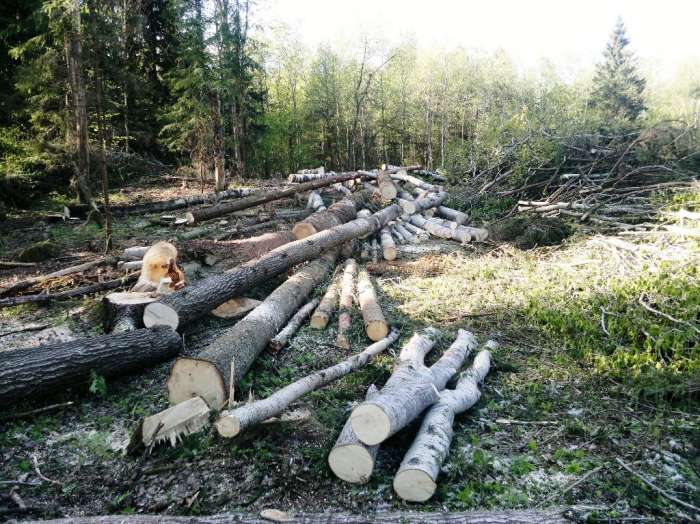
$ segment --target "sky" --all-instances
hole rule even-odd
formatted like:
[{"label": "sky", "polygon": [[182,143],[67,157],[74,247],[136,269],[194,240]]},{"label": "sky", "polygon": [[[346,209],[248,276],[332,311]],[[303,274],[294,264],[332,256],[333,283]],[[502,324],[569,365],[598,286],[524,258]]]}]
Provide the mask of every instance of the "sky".
[{"label": "sky", "polygon": [[539,65],[544,57],[552,62],[562,74],[576,74],[591,68],[599,58],[617,18],[621,16],[626,24],[633,49],[646,69],[655,76],[668,77],[674,73],[678,65],[691,58],[700,57],[700,0],[397,0],[264,0],[258,7],[257,16],[268,26],[280,23],[288,24],[309,47],[316,47],[319,43],[360,40],[362,34],[374,35],[381,34],[392,44],[412,35],[420,48],[438,47],[444,49],[459,47],[489,51],[504,49],[523,70]]}]

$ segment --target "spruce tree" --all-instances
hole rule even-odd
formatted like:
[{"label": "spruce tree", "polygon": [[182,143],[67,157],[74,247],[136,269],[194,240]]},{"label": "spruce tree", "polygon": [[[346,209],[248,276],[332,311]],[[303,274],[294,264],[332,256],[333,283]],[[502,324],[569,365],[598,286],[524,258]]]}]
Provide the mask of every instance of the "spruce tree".
[{"label": "spruce tree", "polygon": [[645,109],[644,93],[646,82],[639,73],[635,56],[628,48],[630,42],[622,18],[618,20],[605,50],[603,61],[597,65],[592,96],[592,105],[600,110],[603,117],[621,123],[633,123]]}]

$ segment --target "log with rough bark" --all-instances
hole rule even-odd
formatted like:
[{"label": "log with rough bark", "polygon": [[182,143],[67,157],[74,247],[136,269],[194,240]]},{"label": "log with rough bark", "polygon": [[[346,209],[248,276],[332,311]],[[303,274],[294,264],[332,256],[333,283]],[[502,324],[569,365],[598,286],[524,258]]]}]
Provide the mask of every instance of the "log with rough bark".
[{"label": "log with rough bark", "polygon": [[481,242],[485,241],[489,236],[488,230],[482,228],[478,228],[466,226],[460,226],[463,228],[471,235],[472,239]]},{"label": "log with rough bark", "polygon": [[290,320],[287,324],[270,342],[270,347],[273,349],[278,350],[285,346],[289,339],[294,335],[301,325],[319,303],[319,299],[313,299],[302,307]]},{"label": "log with rough bark", "polygon": [[312,214],[304,220],[296,223],[293,228],[292,232],[297,240],[305,238],[319,232],[350,221],[356,219],[356,202],[352,199],[344,199],[333,204],[326,210],[316,212]]},{"label": "log with rough bark", "polygon": [[330,283],[321,301],[311,317],[310,322],[311,327],[318,329],[324,329],[327,325],[331,317],[337,308],[338,304],[340,288],[340,278],[334,278]]},{"label": "log with rough bark", "polygon": [[179,334],[167,328],[139,329],[118,334],[111,334],[88,339],[79,339],[68,342],[29,348],[23,348],[2,352],[2,365],[0,369],[0,405],[10,404],[27,398],[48,394],[55,391],[84,384],[90,381],[91,371],[106,377],[130,373],[173,357],[181,350],[181,339]]},{"label": "log with rough bark", "polygon": [[441,391],[437,402],[429,408],[413,442],[403,459],[393,481],[394,490],[402,499],[413,502],[424,502],[434,495],[437,485],[436,481],[441,468],[449,452],[452,439],[454,418],[474,405],[479,399],[481,395],[479,387],[490,370],[490,354],[488,350],[482,350],[476,356],[470,369],[462,373],[455,388]]},{"label": "log with rough bark", "polygon": [[[337,439],[328,457],[329,466],[335,475],[346,482],[363,484],[367,482],[372,474],[379,445],[368,446],[359,440],[352,429],[350,418],[348,418]],[[379,393],[378,388],[373,384],[368,388],[364,400],[369,401]]]},{"label": "log with rough bark", "polygon": [[296,239],[289,229],[277,232],[267,233],[257,236],[238,240],[228,241],[196,240],[183,243],[181,249],[194,257],[204,261],[218,263],[221,268],[228,269],[233,268],[243,263],[263,255]]},{"label": "log with rough bark", "polygon": [[423,229],[432,235],[439,238],[452,239],[452,230],[448,228],[426,219],[420,215],[415,214],[410,217],[410,223],[417,227]]},{"label": "log with rough bark", "polygon": [[410,232],[414,234],[417,238],[421,239],[425,239],[429,237],[429,233],[423,229],[414,225],[410,222],[402,221],[402,225]]},{"label": "log with rough bark", "polygon": [[402,236],[406,242],[415,243],[417,240],[416,236],[405,227],[404,222],[400,221],[397,221],[394,227],[398,233],[402,235]]},{"label": "log with rough bark", "polygon": [[353,371],[363,367],[373,358],[382,352],[398,338],[398,332],[394,331],[385,338],[369,346],[359,353],[333,366],[320,370],[297,381],[279,390],[267,398],[245,404],[228,411],[224,411],[214,425],[221,436],[231,438],[236,436],[248,428],[260,423],[269,418],[280,414],[284,411],[294,402],[303,396],[342,377]]},{"label": "log with rough bark", "polygon": [[398,192],[396,187],[393,182],[391,176],[388,172],[384,171],[380,171],[377,175],[377,184],[379,192],[381,196],[384,200],[392,200],[397,197]]},{"label": "log with rough bark", "polygon": [[339,175],[323,178],[319,180],[293,186],[288,188],[270,191],[261,192],[250,197],[241,199],[233,202],[220,204],[211,207],[193,210],[187,213],[186,217],[190,223],[194,223],[222,216],[230,213],[294,195],[296,193],[313,190],[357,177],[357,173],[347,173]]},{"label": "log with rough bark", "polygon": [[366,334],[370,340],[377,341],[385,337],[389,331],[388,325],[385,318],[382,310],[377,298],[375,290],[368,273],[366,270],[361,270],[358,276],[357,290],[358,294],[358,300],[365,326]]},{"label": "log with rough bark", "polygon": [[381,230],[380,236],[382,251],[383,256],[385,260],[391,261],[396,259],[398,252],[396,246],[389,229],[385,228]]},{"label": "log with rough bark", "polygon": [[379,444],[406,426],[428,407],[438,400],[438,393],[461,366],[466,357],[477,344],[473,334],[463,330],[459,330],[456,340],[435,364],[429,368],[424,363],[425,356],[433,346],[440,333],[437,329],[427,328],[420,333],[415,334],[401,351],[398,364],[391,376],[376,398],[363,403],[352,411],[351,418],[353,429],[362,442],[370,445]]},{"label": "log with rough bark", "polygon": [[103,298],[104,314],[105,312],[104,328],[106,333],[120,333],[137,329],[142,327],[143,310],[148,303],[155,301],[158,297],[156,293],[138,292],[115,292],[107,295]]},{"label": "log with rough bark", "polygon": [[444,200],[447,196],[447,192],[442,192],[438,193],[430,193],[426,196],[421,198],[416,198],[415,203],[416,213],[424,212],[440,206]]},{"label": "log with rough bark", "polygon": [[300,263],[317,257],[323,252],[338,246],[352,239],[377,231],[399,215],[399,206],[391,205],[366,218],[359,218],[352,221],[315,234],[309,237],[286,244],[223,275],[208,277],[147,306],[144,313],[144,326],[167,325],[174,329],[204,315],[225,301],[238,296],[252,286],[265,281]]},{"label": "log with rough bark", "polygon": [[306,207],[315,211],[322,211],[326,209],[325,203],[318,192],[312,190],[309,195]]},{"label": "log with rough bark", "polygon": [[355,279],[357,272],[357,266],[355,260],[351,258],[346,261],[341,283],[339,303],[338,327],[337,332],[336,345],[344,349],[350,349],[350,343],[346,335],[346,333],[351,324],[351,310],[353,302],[355,283]]},{"label": "log with rough bark", "polygon": [[257,307],[236,324],[218,334],[203,351],[194,356],[179,358],[172,369],[167,384],[171,403],[177,403],[197,395],[202,397],[213,409],[221,409],[228,395],[231,384],[231,364],[235,359],[235,371],[234,382],[240,381],[258,356],[289,319],[299,308],[309,294],[321,283],[334,265],[337,252],[333,250],[303,267],[277,288]]},{"label": "log with rough bark", "polygon": [[400,181],[409,183],[417,188],[427,191],[439,191],[441,186],[436,186],[420,179],[412,176],[408,174],[406,170],[402,169],[397,172],[391,175],[392,179]]},{"label": "log with rough bark", "polygon": [[381,249],[380,244],[376,237],[372,239],[371,247],[371,251],[372,261],[374,264],[378,264]]},{"label": "log with rough bark", "polygon": [[437,211],[438,215],[456,223],[459,225],[466,225],[469,221],[469,217],[464,213],[460,211],[450,208],[443,206],[438,206]]}]

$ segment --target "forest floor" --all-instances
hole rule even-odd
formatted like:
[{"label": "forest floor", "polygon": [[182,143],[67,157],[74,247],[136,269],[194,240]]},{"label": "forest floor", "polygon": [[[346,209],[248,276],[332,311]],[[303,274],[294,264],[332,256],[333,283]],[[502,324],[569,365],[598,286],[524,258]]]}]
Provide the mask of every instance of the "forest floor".
[{"label": "forest floor", "polygon": [[[31,510],[15,517],[77,516],[132,512],[195,515],[233,511],[256,512],[266,508],[299,511],[462,510],[481,508],[525,508],[576,505],[588,521],[691,521],[700,517],[663,495],[660,490],[700,507],[700,409],[697,379],[669,380],[673,370],[626,380],[641,362],[622,358],[625,333],[645,329],[645,320],[635,321],[637,296],[657,290],[651,280],[687,287],[691,307],[696,304],[698,241],[655,235],[625,238],[635,249],[611,246],[610,237],[579,230],[559,245],[522,251],[505,241],[466,246],[433,240],[402,248],[399,260],[368,265],[389,322],[402,330],[394,352],[420,327],[436,326],[445,334],[434,355],[446,348],[460,327],[474,332],[482,343],[491,337],[500,343],[479,404],[456,419],[454,440],[434,498],[420,506],[402,502],[392,491],[392,478],[417,428],[403,430],[381,447],[374,475],[366,485],[347,485],[334,477],[327,466],[327,455],[352,407],[371,383],[381,386],[390,374],[393,359],[390,351],[365,368],[303,398],[294,408],[306,408],[313,414],[305,423],[226,442],[210,430],[189,436],[178,447],[159,446],[150,455],[132,458],[120,452],[141,418],[168,407],[165,382],[172,363],[165,363],[136,375],[103,381],[97,376],[88,390],[69,391],[41,402],[23,403],[0,416],[0,481],[17,480],[37,485],[21,485],[18,492]],[[0,286],[19,274],[44,273],[96,255],[103,245],[98,227],[77,222],[46,223],[35,220],[48,210],[59,211],[60,199],[54,197],[31,212],[0,222],[2,259],[10,259],[22,247],[39,240],[51,240],[59,248],[52,260],[30,269],[0,271]],[[0,346],[3,350],[101,333],[99,296],[56,303],[0,309]],[[346,358],[348,353],[335,346],[335,322],[322,332],[303,327],[283,350],[264,352],[247,375],[241,396],[263,397],[307,373]],[[132,215],[115,223],[115,249],[173,237],[173,228]],[[193,354],[217,331],[235,321],[208,318],[185,330],[186,351]],[[25,419],[10,418],[13,413],[69,400],[75,404],[62,410]],[[360,314],[353,311],[352,352],[367,346]],[[192,260],[182,264],[191,281],[216,270]],[[162,186],[121,193],[124,200],[150,192],[166,199]],[[283,276],[250,292],[249,296],[260,299],[283,280]],[[660,488],[652,490],[619,464],[618,458]],[[0,507],[10,508],[9,486],[0,485]],[[595,351],[602,341],[619,337],[605,354]],[[44,328],[20,333],[7,333],[35,323]],[[625,308],[631,312],[631,325],[621,322]],[[603,296],[612,309],[597,308]],[[80,282],[67,280],[59,285],[71,287]],[[295,203],[276,204],[289,209]]]}]

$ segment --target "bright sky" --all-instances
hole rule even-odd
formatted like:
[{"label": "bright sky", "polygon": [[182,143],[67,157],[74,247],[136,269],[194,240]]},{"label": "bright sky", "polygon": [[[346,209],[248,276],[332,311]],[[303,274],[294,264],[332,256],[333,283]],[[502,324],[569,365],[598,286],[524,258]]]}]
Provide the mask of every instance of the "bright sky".
[{"label": "bright sky", "polygon": [[265,25],[282,22],[292,27],[305,43],[312,47],[324,42],[359,40],[361,34],[375,35],[382,34],[391,42],[397,42],[407,35],[414,35],[420,47],[436,46],[446,48],[460,46],[470,49],[494,50],[502,48],[523,68],[536,66],[543,57],[555,63],[562,73],[573,73],[589,68],[597,61],[618,16],[623,16],[632,43],[631,47],[654,75],[669,76],[675,71],[677,65],[691,57],[700,57],[700,0],[399,0],[264,0],[257,8],[257,17],[263,17]]}]

